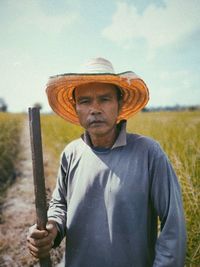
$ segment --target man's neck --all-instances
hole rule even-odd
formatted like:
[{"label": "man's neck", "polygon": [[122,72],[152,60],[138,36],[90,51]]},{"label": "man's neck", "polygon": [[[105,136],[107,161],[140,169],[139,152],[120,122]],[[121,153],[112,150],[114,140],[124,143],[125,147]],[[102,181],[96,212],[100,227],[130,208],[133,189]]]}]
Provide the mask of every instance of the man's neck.
[{"label": "man's neck", "polygon": [[114,144],[118,135],[118,130],[116,126],[114,129],[107,134],[102,136],[95,136],[89,135],[91,140],[92,145],[93,147],[106,148],[111,148]]}]

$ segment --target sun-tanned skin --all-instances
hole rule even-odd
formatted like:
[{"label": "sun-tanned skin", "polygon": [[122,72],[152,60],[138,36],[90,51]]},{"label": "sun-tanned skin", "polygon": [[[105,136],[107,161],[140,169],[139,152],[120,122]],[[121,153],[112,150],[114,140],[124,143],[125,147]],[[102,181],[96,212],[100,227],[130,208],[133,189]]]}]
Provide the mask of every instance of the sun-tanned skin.
[{"label": "sun-tanned skin", "polygon": [[76,111],[81,125],[88,132],[92,142],[93,146],[98,147],[103,147],[107,148],[112,146],[115,141],[117,133],[117,129],[116,125],[119,112],[120,108],[120,103],[118,100],[116,92],[116,88],[114,85],[101,83],[92,83],[88,84],[82,85],[75,89]]},{"label": "sun-tanned skin", "polygon": [[[88,83],[90,84],[81,85],[75,89],[75,107],[81,126],[88,132],[93,146],[98,147],[107,148],[112,147],[116,139],[117,135],[117,120],[120,110],[121,105],[121,101],[117,94],[116,86],[111,84],[99,83]],[[47,225],[47,230],[39,231],[35,225],[30,228],[28,238],[27,236],[28,247],[32,255],[37,258],[41,258],[47,256],[52,247],[58,232],[55,221],[49,221]]]},{"label": "sun-tanned skin", "polygon": [[42,258],[47,256],[53,245],[53,242],[57,235],[57,229],[56,225],[54,221],[49,221],[46,228],[48,230],[38,230],[36,225],[34,225],[29,229],[29,233],[27,239],[27,245],[31,254],[36,258]]}]

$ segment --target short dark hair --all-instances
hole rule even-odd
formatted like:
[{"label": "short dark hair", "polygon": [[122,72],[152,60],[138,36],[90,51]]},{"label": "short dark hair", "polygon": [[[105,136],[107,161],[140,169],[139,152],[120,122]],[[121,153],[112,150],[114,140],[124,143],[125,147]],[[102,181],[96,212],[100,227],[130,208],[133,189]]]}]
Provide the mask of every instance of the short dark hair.
[{"label": "short dark hair", "polygon": [[116,88],[117,100],[120,101],[123,99],[123,94],[121,88],[115,85]]}]

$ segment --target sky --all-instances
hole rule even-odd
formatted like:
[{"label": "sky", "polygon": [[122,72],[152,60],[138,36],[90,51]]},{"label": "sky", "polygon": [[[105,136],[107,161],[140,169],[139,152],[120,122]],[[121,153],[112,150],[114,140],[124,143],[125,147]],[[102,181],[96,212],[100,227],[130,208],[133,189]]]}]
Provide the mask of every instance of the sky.
[{"label": "sky", "polygon": [[0,98],[4,99],[8,106],[8,110],[12,112],[24,112],[36,103],[41,103],[45,112],[50,111],[45,91],[48,78],[53,75],[71,72],[79,72],[82,65],[90,59],[96,57],[103,57],[111,61],[116,73],[132,70],[144,80],[150,90],[150,100],[147,107],[182,105],[200,105],[200,0],[91,0],[8,0],[0,0]]}]

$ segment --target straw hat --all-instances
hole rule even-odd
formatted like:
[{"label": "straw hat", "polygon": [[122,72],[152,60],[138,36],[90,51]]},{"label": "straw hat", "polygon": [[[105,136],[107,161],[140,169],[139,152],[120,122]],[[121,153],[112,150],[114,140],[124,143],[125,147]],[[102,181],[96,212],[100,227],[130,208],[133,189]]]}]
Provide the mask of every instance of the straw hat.
[{"label": "straw hat", "polygon": [[46,91],[48,98],[49,103],[54,112],[56,113],[64,119],[74,124],[79,124],[79,120],[75,111],[74,106],[73,91],[76,87],[80,85],[94,82],[103,83],[113,84],[117,86],[121,89],[123,97],[123,102],[122,107],[120,113],[118,117],[118,121],[125,119],[126,120],[142,109],[147,103],[149,99],[149,95],[147,86],[142,79],[137,76],[134,72],[129,71],[121,73],[116,74],[111,63],[107,60],[103,58],[94,58],[89,61],[84,67],[81,73],[70,73],[53,76],[49,79],[47,86]]}]

